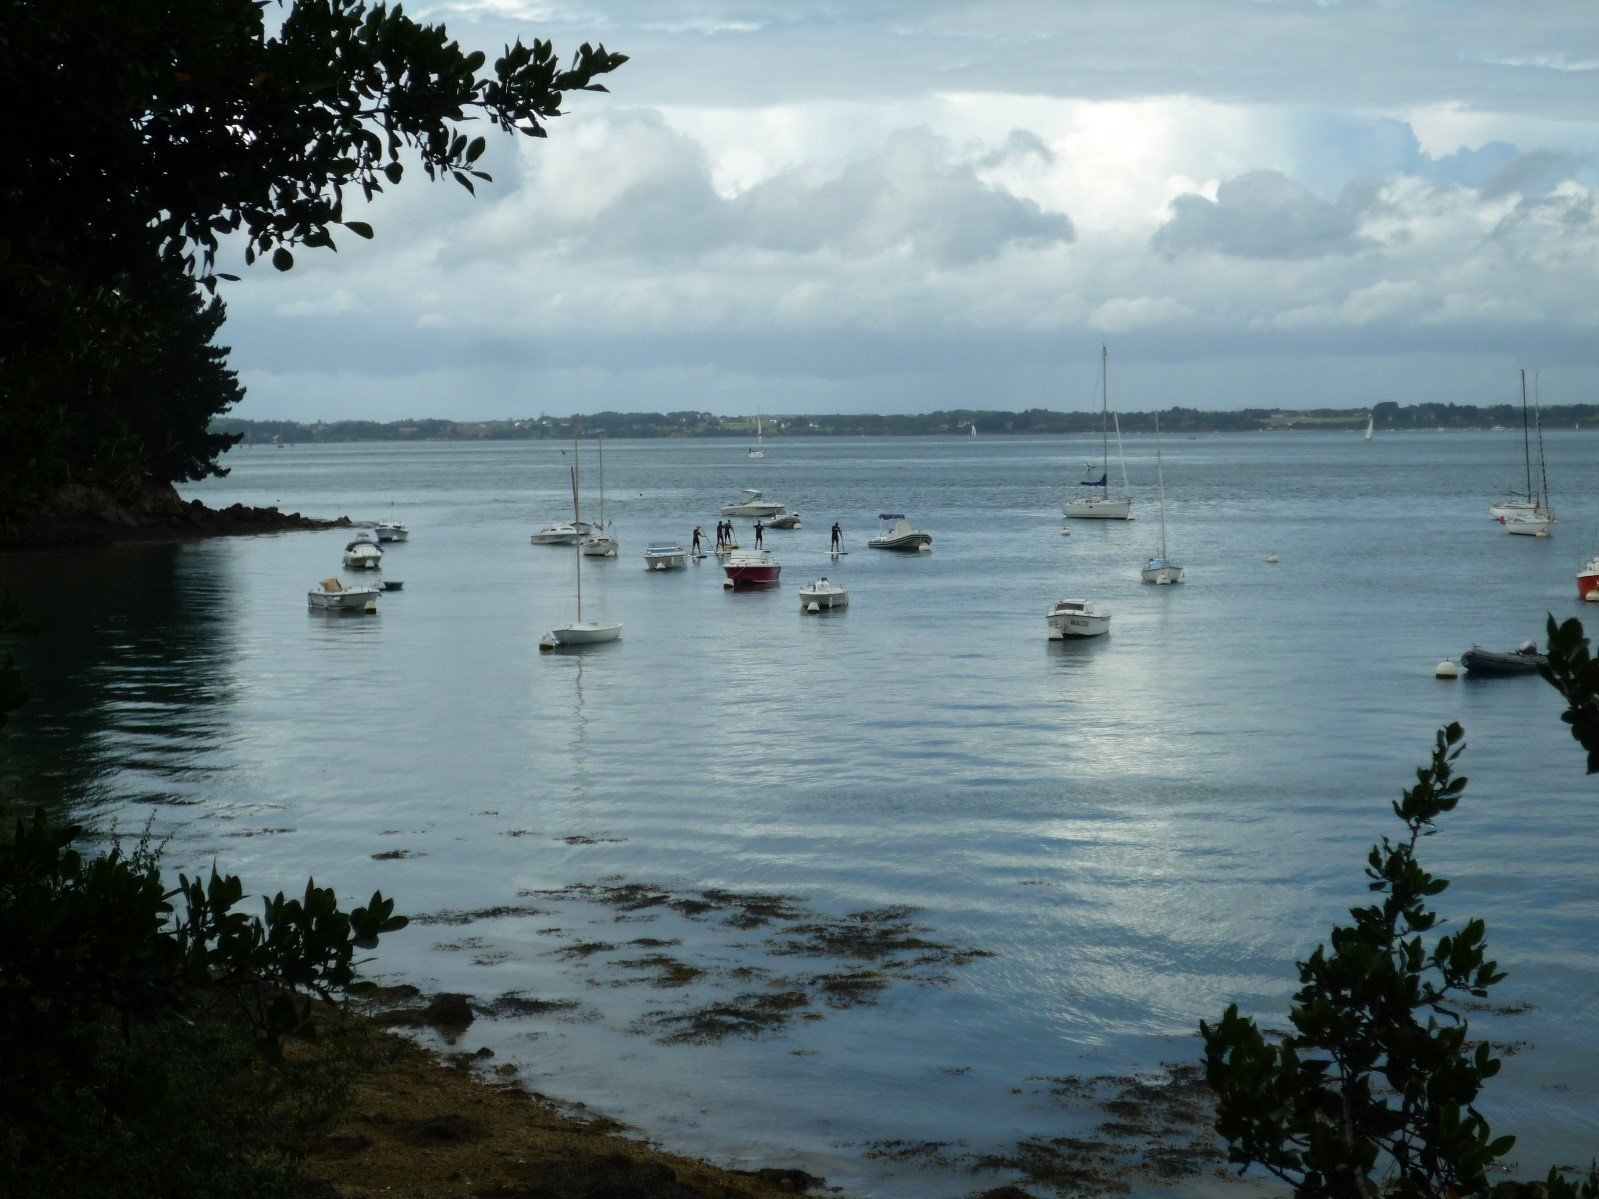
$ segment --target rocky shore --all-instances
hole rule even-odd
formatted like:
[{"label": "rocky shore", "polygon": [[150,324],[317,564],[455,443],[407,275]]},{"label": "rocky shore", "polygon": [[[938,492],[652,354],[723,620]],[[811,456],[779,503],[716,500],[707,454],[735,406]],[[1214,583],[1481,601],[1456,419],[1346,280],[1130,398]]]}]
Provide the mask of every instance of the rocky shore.
[{"label": "rocky shore", "polygon": [[42,550],[132,542],[183,540],[202,537],[247,535],[351,526],[349,517],[327,520],[238,504],[222,509],[208,508],[198,500],[184,501],[169,483],[147,483],[133,495],[119,495],[81,484],[68,485],[52,497],[30,518],[13,528],[0,527],[0,551]]}]

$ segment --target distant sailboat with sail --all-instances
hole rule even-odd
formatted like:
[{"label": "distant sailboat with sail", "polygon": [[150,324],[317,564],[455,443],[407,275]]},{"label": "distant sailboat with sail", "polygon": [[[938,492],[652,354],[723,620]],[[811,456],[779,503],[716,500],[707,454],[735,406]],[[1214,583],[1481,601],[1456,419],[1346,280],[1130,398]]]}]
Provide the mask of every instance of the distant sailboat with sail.
[{"label": "distant sailboat with sail", "polygon": [[1108,449],[1111,424],[1111,414],[1108,404],[1108,348],[1102,344],[1102,471],[1099,480],[1084,480],[1080,485],[1088,490],[1063,503],[1062,510],[1065,517],[1079,519],[1131,520],[1131,499],[1126,493],[1128,489],[1125,456],[1122,452],[1118,418],[1116,422],[1116,434],[1123,478],[1123,496],[1112,499],[1108,484]]},{"label": "distant sailboat with sail", "polygon": [[[582,545],[574,541],[576,570],[576,622],[558,626],[539,640],[540,650],[552,650],[559,646],[566,647],[615,641],[621,637],[622,623],[615,621],[584,621],[582,601]],[[574,527],[581,524],[579,477],[579,445],[575,420],[573,460],[570,470],[574,515]]]},{"label": "distant sailboat with sail", "polygon": [[1525,373],[1524,369],[1520,372],[1523,415],[1525,490],[1490,505],[1490,515],[1497,521],[1504,523],[1513,518],[1517,519],[1540,514],[1538,495],[1533,483],[1531,447],[1531,432]]},{"label": "distant sailboat with sail", "polygon": [[[1504,518],[1506,531],[1515,535],[1549,538],[1556,520],[1548,485],[1547,464],[1541,425],[1541,404],[1538,392],[1537,377],[1535,373],[1534,396],[1534,426],[1537,444],[1538,472],[1535,489],[1529,472],[1529,491],[1533,506],[1530,511],[1514,512]],[[1523,388],[1525,383],[1523,370]]]},{"label": "distant sailboat with sail", "polygon": [[756,459],[765,457],[765,453],[763,445],[763,441],[762,418],[758,413],[757,418],[757,441],[756,445],[748,450],[747,457]]},{"label": "distant sailboat with sail", "polygon": [[1364,436],[1364,440],[1369,442],[1373,440],[1374,428],[1374,413],[1368,413],[1368,424]]}]

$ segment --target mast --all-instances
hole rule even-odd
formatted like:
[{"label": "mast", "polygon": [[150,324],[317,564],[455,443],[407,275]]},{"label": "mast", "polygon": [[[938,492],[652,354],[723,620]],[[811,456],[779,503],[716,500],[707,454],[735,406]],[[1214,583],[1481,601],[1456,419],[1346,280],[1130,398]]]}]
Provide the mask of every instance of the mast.
[{"label": "mast", "polygon": [[577,623],[582,624],[582,596],[581,587],[582,535],[580,531],[581,521],[579,493],[579,446],[577,421],[573,420],[574,454],[571,478],[574,509],[574,539],[576,570]]},{"label": "mast", "polygon": [[1102,485],[1108,501],[1108,440],[1109,436],[1108,407],[1108,347],[1102,342]]},{"label": "mast", "polygon": [[1530,447],[1530,436],[1528,420],[1528,407],[1525,369],[1520,371],[1523,411],[1524,451],[1524,459],[1526,474],[1526,497],[1531,503],[1534,497],[1531,468]]},{"label": "mast", "polygon": [[1161,565],[1166,566],[1168,559],[1167,520],[1163,473],[1163,467],[1158,412],[1154,414],[1157,457],[1157,475],[1159,491],[1161,530]]},{"label": "mast", "polygon": [[1546,459],[1541,427],[1541,401],[1539,393],[1539,376],[1542,372],[1535,372],[1534,393],[1534,407],[1539,449],[1540,473],[1542,490],[1541,497],[1545,518],[1553,523],[1554,516],[1548,487]]},{"label": "mast", "polygon": [[605,513],[605,495],[603,461],[603,435],[599,440],[598,452],[599,456],[600,524],[600,535],[604,537],[606,528]]}]

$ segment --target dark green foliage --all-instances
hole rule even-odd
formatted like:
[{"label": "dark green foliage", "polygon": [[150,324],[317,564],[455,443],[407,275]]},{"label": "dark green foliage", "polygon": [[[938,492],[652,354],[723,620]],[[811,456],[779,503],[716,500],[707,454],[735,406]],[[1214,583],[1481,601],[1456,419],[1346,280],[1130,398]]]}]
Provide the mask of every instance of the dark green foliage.
[{"label": "dark green foliage", "polygon": [[[334,1000],[355,988],[356,953],[407,923],[380,894],[350,913],[341,910],[332,891],[308,883],[303,899],[271,898],[258,918],[239,910],[244,888],[237,878],[213,874],[166,888],[149,845],[88,858],[72,847],[81,829],[52,825],[41,812],[0,843],[0,1050],[7,1078],[0,1100],[0,1179],[32,1179],[44,1194],[50,1180],[77,1171],[93,1179],[93,1164],[143,1181],[124,1194],[213,1194],[223,1175],[251,1176],[289,1126],[248,1129],[268,1109],[306,1100],[293,1075],[277,1075],[266,1066],[280,1060],[286,1039],[302,1042],[317,1037],[314,1000]],[[192,1118],[179,1128],[152,1121],[155,1112]]]},{"label": "dark green foliage", "polygon": [[278,269],[289,269],[299,247],[333,249],[336,231],[368,239],[374,230],[344,213],[348,191],[368,197],[401,180],[407,164],[473,189],[486,143],[462,127],[478,119],[495,128],[541,137],[569,90],[604,90],[594,81],[626,60],[586,43],[564,67],[547,41],[507,46],[493,65],[395,7],[358,0],[161,0],[160,4],[119,0],[0,0],[0,71],[17,111],[0,125],[0,229],[10,241],[0,254],[0,521],[15,520],[67,482],[90,482],[115,490],[148,477],[164,482],[204,476],[227,443],[208,431],[209,420],[238,400],[239,390],[211,341],[221,315],[182,290],[196,277],[211,287],[220,239],[238,238],[249,261],[266,254]]},{"label": "dark green foliage", "polygon": [[1566,699],[1568,706],[1561,719],[1571,727],[1572,735],[1587,752],[1587,773],[1599,773],[1599,663],[1592,659],[1582,624],[1574,618],[1558,623],[1551,614],[1547,620],[1548,664],[1540,672]]},{"label": "dark green foliage", "polygon": [[1454,723],[1439,732],[1431,760],[1392,809],[1406,828],[1398,842],[1384,838],[1369,854],[1366,873],[1377,902],[1351,910],[1352,924],[1333,929],[1330,947],[1319,947],[1299,968],[1301,986],[1289,1013],[1293,1032],[1274,1043],[1232,1005],[1217,1025],[1203,1024],[1208,1080],[1218,1096],[1218,1130],[1228,1142],[1230,1159],[1241,1166],[1257,1164],[1288,1182],[1299,1196],[1412,1197],[1478,1194],[1487,1189],[1486,1170],[1513,1146],[1514,1137],[1495,1137],[1474,1105],[1485,1081],[1500,1070],[1487,1044],[1469,1045],[1467,1023],[1455,1008],[1467,996],[1482,998],[1503,977],[1487,954],[1482,921],[1470,920],[1457,932],[1428,940],[1440,919],[1429,903],[1449,885],[1425,870],[1414,854],[1420,838],[1435,831],[1435,820],[1456,807],[1467,782],[1452,771],[1462,747],[1462,728]]}]

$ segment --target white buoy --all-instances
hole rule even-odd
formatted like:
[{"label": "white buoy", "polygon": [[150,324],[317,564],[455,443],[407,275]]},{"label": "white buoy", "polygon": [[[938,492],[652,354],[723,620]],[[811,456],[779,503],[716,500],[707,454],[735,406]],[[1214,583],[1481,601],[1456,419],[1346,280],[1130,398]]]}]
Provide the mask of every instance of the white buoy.
[{"label": "white buoy", "polygon": [[1062,527],[1061,532],[1061,536],[1066,537],[1071,537],[1071,529]]},{"label": "white buoy", "polygon": [[1453,661],[1446,659],[1439,663],[1435,669],[1435,677],[1442,679],[1456,679],[1460,674],[1459,668]]},{"label": "white buoy", "polygon": [[1278,564],[1279,560],[1278,556],[1274,553],[1270,553],[1265,560],[1269,564]]}]

